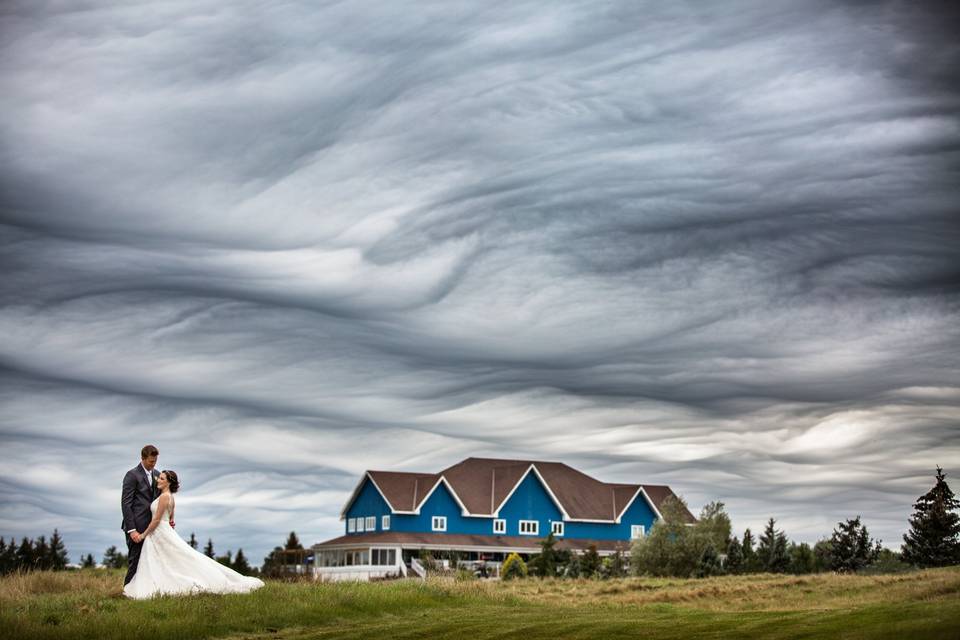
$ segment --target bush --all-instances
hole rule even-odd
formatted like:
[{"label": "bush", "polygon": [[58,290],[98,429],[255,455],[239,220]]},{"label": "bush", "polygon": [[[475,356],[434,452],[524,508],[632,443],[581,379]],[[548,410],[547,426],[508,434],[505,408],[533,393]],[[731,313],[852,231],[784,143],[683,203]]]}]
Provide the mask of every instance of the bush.
[{"label": "bush", "polygon": [[516,553],[511,553],[505,561],[501,569],[501,579],[524,578],[528,576],[528,569],[526,564],[520,556]]}]

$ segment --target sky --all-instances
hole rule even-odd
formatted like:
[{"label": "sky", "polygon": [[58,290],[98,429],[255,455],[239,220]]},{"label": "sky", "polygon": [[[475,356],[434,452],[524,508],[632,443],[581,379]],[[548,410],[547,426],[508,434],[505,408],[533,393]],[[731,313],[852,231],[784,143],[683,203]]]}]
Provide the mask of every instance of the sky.
[{"label": "sky", "polygon": [[159,466],[179,473],[178,530],[259,561],[293,529],[307,545],[341,533],[340,510],[365,469],[436,472],[470,455],[562,461],[605,481],[668,484],[697,511],[710,500],[724,500],[738,535],[774,517],[792,540],[814,542],[856,514],[885,546],[898,547],[914,500],[932,486],[936,464],[960,485],[960,21],[948,2],[348,2],[10,0],[0,5],[0,513],[0,536],[63,533],[72,560],[122,543],[119,485],[147,442],[160,447]]}]

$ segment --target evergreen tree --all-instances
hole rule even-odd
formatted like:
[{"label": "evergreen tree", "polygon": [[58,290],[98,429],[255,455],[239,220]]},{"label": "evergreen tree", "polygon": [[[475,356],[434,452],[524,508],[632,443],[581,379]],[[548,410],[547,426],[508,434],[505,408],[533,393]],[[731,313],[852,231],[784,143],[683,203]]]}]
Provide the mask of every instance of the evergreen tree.
[{"label": "evergreen tree", "polygon": [[501,578],[504,580],[527,577],[528,571],[526,564],[520,556],[515,552],[508,555],[501,568]]},{"label": "evergreen tree", "polygon": [[579,554],[575,553],[572,553],[565,569],[565,576],[571,578],[577,578],[581,577],[581,563]]},{"label": "evergreen tree", "polygon": [[581,574],[582,577],[591,578],[595,577],[599,571],[601,566],[601,561],[595,544],[591,544],[583,555],[580,560]]},{"label": "evergreen tree", "polygon": [[16,552],[15,563],[15,570],[24,571],[30,571],[34,566],[34,550],[33,541],[24,537],[19,547]]},{"label": "evergreen tree", "polygon": [[56,571],[64,570],[69,562],[69,558],[63,541],[57,529],[55,529],[51,538],[48,551],[49,559],[48,563],[50,568]]},{"label": "evergreen tree", "polygon": [[0,535],[0,575],[3,575],[11,571],[11,567],[8,566],[7,559],[7,545],[5,539]]},{"label": "evergreen tree", "polygon": [[695,572],[704,549],[710,542],[712,526],[708,524],[704,533],[699,526],[692,527],[687,525],[687,509],[682,499],[670,496],[660,507],[662,518],[655,522],[649,535],[639,538],[633,542],[631,549],[631,565],[636,575],[645,574],[657,576],[668,576],[691,577]]},{"label": "evergreen tree", "polygon": [[87,554],[83,559],[82,564],[82,568],[95,568],[96,564],[92,555],[93,554]]},{"label": "evergreen tree", "polygon": [[815,568],[815,561],[813,551],[807,543],[793,544],[789,546],[788,553],[790,560],[788,568],[789,572],[795,574],[808,574],[814,572]]},{"label": "evergreen tree", "polygon": [[770,518],[766,527],[759,539],[759,544],[757,550],[757,557],[760,569],[772,573],[783,573],[789,565],[789,557],[787,551],[787,540],[784,532],[775,528],[775,518]]},{"label": "evergreen tree", "polygon": [[243,575],[252,575],[252,570],[243,552],[242,548],[240,548],[237,553],[233,561],[233,565],[232,566],[234,570]]},{"label": "evergreen tree", "polygon": [[831,570],[840,573],[853,573],[872,563],[879,555],[881,548],[880,541],[871,540],[865,526],[861,524],[859,515],[854,519],[849,519],[845,522],[840,522],[833,532],[831,539]]},{"label": "evergreen tree", "polygon": [[752,573],[758,571],[759,565],[754,546],[755,542],[752,531],[748,528],[744,531],[742,546],[742,553],[743,559],[741,573]]},{"label": "evergreen tree", "polygon": [[295,532],[291,531],[289,535],[286,543],[284,548],[287,550],[302,550],[303,548]]},{"label": "evergreen tree", "polygon": [[942,469],[938,465],[935,485],[929,492],[919,497],[914,506],[914,512],[909,520],[910,528],[903,538],[902,553],[903,561],[923,568],[945,566],[960,563],[960,516],[956,512],[960,505],[947,483]]},{"label": "evergreen tree", "polygon": [[225,555],[215,557],[216,561],[225,566],[232,568],[232,551],[228,550]]},{"label": "evergreen tree", "polygon": [[188,543],[192,549],[196,550],[198,547],[198,542],[193,532],[191,532],[190,538],[188,542]]},{"label": "evergreen tree", "polygon": [[821,539],[813,546],[814,566],[814,572],[822,572],[830,570],[833,561],[832,544],[829,539]]},{"label": "evergreen tree", "polygon": [[540,542],[541,552],[529,562],[529,568],[533,570],[538,577],[552,577],[556,575],[556,560],[554,548],[557,541],[552,532]]},{"label": "evergreen tree", "polygon": [[215,558],[214,545],[213,547],[212,539],[208,538],[208,542],[205,548],[203,553],[207,556],[211,558]]},{"label": "evergreen tree", "polygon": [[719,575],[722,575],[722,566],[718,555],[712,544],[708,544],[704,549],[698,564],[696,572],[696,577],[701,578]]},{"label": "evergreen tree", "polygon": [[119,552],[116,546],[111,546],[104,552],[103,559],[103,565],[108,568],[121,569],[127,565],[127,555]]},{"label": "evergreen tree", "polygon": [[737,537],[734,536],[727,547],[726,555],[726,559],[724,567],[725,571],[730,574],[738,574],[742,572],[743,568],[743,556],[742,547]]},{"label": "evergreen tree", "polygon": [[45,536],[40,535],[37,539],[34,545],[33,554],[33,568],[37,570],[46,570],[50,568],[50,561],[49,548]]},{"label": "evergreen tree", "polygon": [[267,576],[274,577],[282,575],[284,571],[284,564],[283,553],[284,551],[281,547],[277,546],[265,557],[261,569],[261,573]]}]

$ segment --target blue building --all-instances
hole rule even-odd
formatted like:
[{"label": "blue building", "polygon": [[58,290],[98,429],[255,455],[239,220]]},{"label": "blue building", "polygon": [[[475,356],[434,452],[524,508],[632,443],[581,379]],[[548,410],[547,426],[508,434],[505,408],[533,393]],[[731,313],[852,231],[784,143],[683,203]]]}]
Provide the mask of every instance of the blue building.
[{"label": "blue building", "polygon": [[[628,550],[632,540],[646,534],[661,515],[658,507],[674,492],[666,485],[603,483],[563,463],[519,460],[468,458],[436,474],[377,471],[366,471],[342,510],[343,535],[314,546],[318,573],[325,578],[360,578],[397,572],[404,574],[422,549],[441,557],[455,553],[462,561],[497,565],[511,552],[527,555],[539,552],[539,542],[552,532],[558,542],[555,548],[581,552],[593,545],[601,555]],[[689,523],[696,520],[687,512]]]}]

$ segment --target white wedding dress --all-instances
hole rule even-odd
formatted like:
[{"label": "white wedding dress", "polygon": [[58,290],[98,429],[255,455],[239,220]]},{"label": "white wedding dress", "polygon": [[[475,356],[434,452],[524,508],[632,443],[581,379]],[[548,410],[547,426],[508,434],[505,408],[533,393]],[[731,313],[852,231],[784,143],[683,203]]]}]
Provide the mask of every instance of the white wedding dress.
[{"label": "white wedding dress", "polygon": [[[203,593],[245,593],[262,587],[264,583],[260,579],[242,575],[194,549],[175,532],[168,522],[173,501],[154,531],[145,538],[134,578],[122,589],[125,596],[136,599],[145,599],[160,595],[173,595]],[[151,513],[156,514],[159,498],[151,503]]]}]

